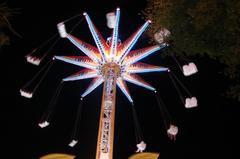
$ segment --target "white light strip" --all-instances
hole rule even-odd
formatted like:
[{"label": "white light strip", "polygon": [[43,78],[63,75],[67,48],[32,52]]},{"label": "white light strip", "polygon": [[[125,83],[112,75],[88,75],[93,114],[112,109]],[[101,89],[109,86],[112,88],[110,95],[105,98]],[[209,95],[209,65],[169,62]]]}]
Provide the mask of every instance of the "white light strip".
[{"label": "white light strip", "polygon": [[[118,86],[127,98],[129,101],[129,102],[133,103],[133,101],[128,91],[127,90],[126,85],[122,84],[121,83],[125,81],[120,82],[119,78],[117,81],[117,84]],[[121,78],[121,80],[122,80],[122,79]]]},{"label": "white light strip", "polygon": [[146,29],[149,25],[151,21],[149,21],[149,20],[145,22],[143,26],[141,26],[141,27],[135,34],[127,45],[123,48],[122,53],[118,61],[118,63],[121,63],[124,59],[135,44],[136,43],[138,39],[141,35]]},{"label": "white light strip", "polygon": [[76,76],[72,76],[64,78],[63,81],[73,81],[85,79],[98,77],[97,76],[99,75],[97,73],[93,73],[91,74],[87,74]]},{"label": "white light strip", "polygon": [[98,78],[93,80],[93,81],[89,87],[87,89],[81,96],[82,97],[84,97],[90,93],[101,84],[103,83],[104,79],[101,77]]},{"label": "white light strip", "polygon": [[81,62],[81,60],[78,60],[73,58],[71,59],[64,56],[53,56],[57,59],[65,62],[72,64],[83,67],[96,70],[96,66],[88,64],[84,62]]},{"label": "white light strip", "polygon": [[94,26],[93,25],[93,24],[90,18],[86,12],[82,15],[84,15],[86,19],[91,33],[97,46],[100,53],[103,59],[103,62],[106,62],[106,55],[104,45],[101,41],[101,40]]},{"label": "white light strip", "polygon": [[169,69],[167,68],[162,67],[158,68],[140,68],[128,69],[127,72],[131,74],[132,73],[144,73],[155,72],[159,72],[166,71]]},{"label": "white light strip", "polygon": [[112,40],[110,51],[110,58],[111,58],[115,57],[117,52],[118,36],[119,18],[120,20],[120,10],[121,9],[117,8],[116,13],[116,19],[115,26],[113,30],[112,37],[111,42]]},{"label": "white light strip", "polygon": [[153,91],[156,89],[154,88],[149,85],[148,85],[136,80],[137,79],[130,78],[124,75],[123,78],[125,80],[129,82],[137,85],[145,88]]},{"label": "white light strip", "polygon": [[95,62],[98,63],[99,61],[99,60],[95,54],[88,48],[86,46],[83,42],[78,39],[78,41],[74,38],[72,37],[74,36],[68,35],[67,38],[77,47],[91,59]]}]

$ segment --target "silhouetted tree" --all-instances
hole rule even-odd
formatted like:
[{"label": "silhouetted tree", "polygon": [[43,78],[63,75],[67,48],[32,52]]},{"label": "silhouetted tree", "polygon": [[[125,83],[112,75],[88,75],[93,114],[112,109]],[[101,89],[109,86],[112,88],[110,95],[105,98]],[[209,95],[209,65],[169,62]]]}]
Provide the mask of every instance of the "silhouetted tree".
[{"label": "silhouetted tree", "polygon": [[228,89],[226,94],[232,97],[236,98],[240,101],[240,0],[174,0],[148,0],[148,4],[143,13],[144,18],[152,20],[152,24],[148,34],[151,38],[161,28],[167,28],[171,33],[169,40],[173,42],[173,46],[176,50],[180,57],[182,53],[192,56],[201,55],[207,55],[211,58],[217,60],[226,66],[223,72],[232,81],[232,85]]},{"label": "silhouetted tree", "polygon": [[6,3],[2,3],[1,5],[0,3],[0,48],[4,45],[8,45],[10,42],[9,34],[8,33],[9,31],[14,34],[18,36],[20,36],[13,28],[10,23],[8,19],[14,14],[18,12],[17,11],[16,9],[10,9],[7,5]]}]

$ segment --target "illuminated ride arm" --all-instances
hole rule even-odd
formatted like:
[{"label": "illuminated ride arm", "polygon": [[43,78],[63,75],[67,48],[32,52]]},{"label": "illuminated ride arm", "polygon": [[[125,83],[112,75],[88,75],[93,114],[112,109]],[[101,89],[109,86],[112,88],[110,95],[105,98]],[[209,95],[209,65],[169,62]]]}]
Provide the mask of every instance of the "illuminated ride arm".
[{"label": "illuminated ride arm", "polygon": [[155,91],[155,88],[153,87],[138,76],[139,75],[133,74],[129,74],[125,73],[123,76],[123,79],[129,82],[134,84],[145,88],[150,90]]},{"label": "illuminated ride arm", "polygon": [[168,71],[168,68],[159,66],[152,65],[144,63],[136,62],[138,63],[135,63],[131,65],[126,68],[127,72],[127,73],[131,74],[132,73],[144,73],[153,72],[157,72]]},{"label": "illuminated ride arm", "polygon": [[106,51],[107,47],[106,42],[103,38],[102,36],[98,31],[92,22],[90,18],[86,12],[84,13],[83,14],[88,24],[88,26],[92,35],[97,46],[98,50],[100,53],[102,58],[102,62],[104,63],[106,62],[106,58],[107,54]]},{"label": "illuminated ride arm", "polygon": [[89,69],[84,69],[70,76],[63,79],[63,81],[74,81],[83,79],[94,78],[98,76],[98,75],[97,71]]},{"label": "illuminated ride arm", "polygon": [[118,37],[119,20],[120,18],[120,10],[118,7],[116,10],[116,19],[115,24],[113,30],[111,41],[110,54],[110,59],[114,59],[112,58],[116,57],[117,53]]},{"label": "illuminated ride arm", "polygon": [[133,103],[133,101],[131,97],[127,86],[125,81],[120,77],[117,79],[117,85],[121,90],[125,96],[126,96],[130,103]]},{"label": "illuminated ride arm", "polygon": [[81,96],[82,97],[84,97],[90,93],[100,85],[104,82],[104,78],[101,76],[98,77],[93,79],[90,84],[89,86]]},{"label": "illuminated ride arm", "polygon": [[141,49],[137,50],[134,50],[130,52],[129,53],[126,57],[123,62],[125,63],[123,64],[129,65],[139,61],[144,58],[159,50],[160,50],[165,47],[169,45],[165,44],[161,44],[163,45],[158,46],[160,45],[156,45]]},{"label": "illuminated ride arm", "polygon": [[118,63],[121,63],[130,51],[137,41],[138,39],[146,29],[149,25],[152,22],[149,20],[147,21],[132,35],[122,44],[122,47],[120,55],[118,61]]},{"label": "illuminated ride arm", "polygon": [[59,23],[57,26],[60,36],[60,37],[69,39],[71,43],[72,43],[77,47],[85,54],[96,63],[99,63],[100,62],[99,59],[96,54],[97,54],[98,50],[93,46],[85,42],[84,42],[81,40],[67,33],[65,27],[64,23]]},{"label": "illuminated ride arm", "polygon": [[83,67],[96,70],[97,66],[98,65],[91,60],[91,59],[86,56],[54,56],[55,59],[66,62],[72,64]]}]

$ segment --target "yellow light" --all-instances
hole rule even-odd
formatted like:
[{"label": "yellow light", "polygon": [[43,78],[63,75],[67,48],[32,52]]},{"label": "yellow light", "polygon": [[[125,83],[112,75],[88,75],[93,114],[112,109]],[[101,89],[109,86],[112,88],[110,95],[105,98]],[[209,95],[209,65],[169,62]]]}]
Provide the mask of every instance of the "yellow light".
[{"label": "yellow light", "polygon": [[143,152],[141,153],[137,153],[132,155],[127,159],[158,159],[158,158],[160,154],[161,153],[155,153],[147,152]]},{"label": "yellow light", "polygon": [[41,157],[38,159],[74,159],[75,157],[76,156],[66,154],[55,153],[53,154],[49,154]]}]

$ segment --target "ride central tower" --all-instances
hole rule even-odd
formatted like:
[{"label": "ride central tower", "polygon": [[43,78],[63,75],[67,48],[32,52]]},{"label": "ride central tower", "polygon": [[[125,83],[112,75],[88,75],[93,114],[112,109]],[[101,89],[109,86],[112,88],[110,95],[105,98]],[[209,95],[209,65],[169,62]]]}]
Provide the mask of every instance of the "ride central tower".
[{"label": "ride central tower", "polygon": [[116,80],[120,73],[120,69],[119,65],[113,62],[109,62],[111,63],[106,63],[102,68],[103,75],[105,79],[103,91],[102,100],[101,110],[99,122],[98,138],[97,142],[96,159],[112,159],[113,157],[113,153],[114,133],[115,113],[116,92]]}]

